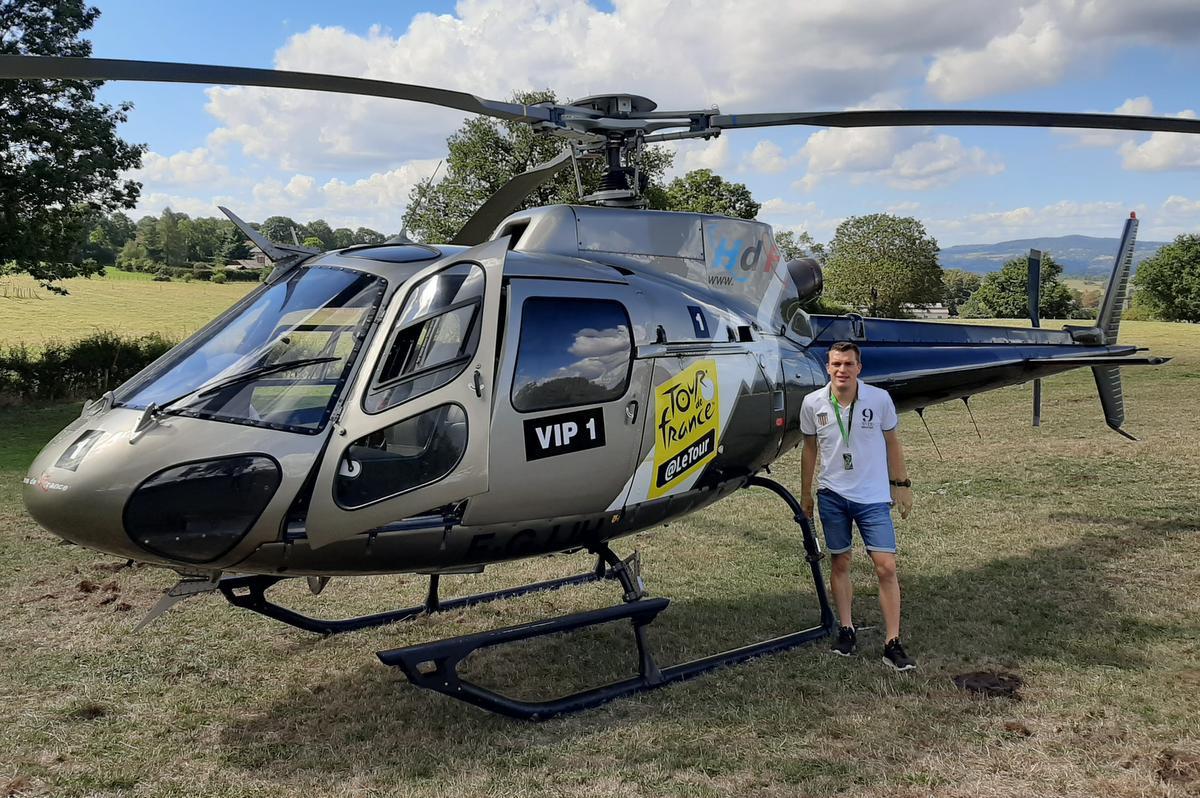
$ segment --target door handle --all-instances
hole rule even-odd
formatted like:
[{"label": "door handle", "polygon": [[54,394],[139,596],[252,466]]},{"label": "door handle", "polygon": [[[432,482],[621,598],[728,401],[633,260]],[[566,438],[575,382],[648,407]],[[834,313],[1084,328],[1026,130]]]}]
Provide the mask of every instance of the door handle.
[{"label": "door handle", "polygon": [[632,400],[626,405],[625,412],[628,424],[632,424],[637,420],[639,405],[637,400]]},{"label": "door handle", "polygon": [[477,396],[478,397],[482,397],[483,389],[484,385],[480,371],[477,369],[473,374],[472,382],[473,388]]}]

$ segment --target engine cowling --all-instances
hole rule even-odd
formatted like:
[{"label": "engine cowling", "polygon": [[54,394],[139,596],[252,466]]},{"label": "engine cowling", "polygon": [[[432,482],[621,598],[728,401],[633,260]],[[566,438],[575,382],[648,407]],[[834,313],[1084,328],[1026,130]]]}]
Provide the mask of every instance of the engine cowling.
[{"label": "engine cowling", "polygon": [[786,268],[796,288],[798,297],[802,305],[821,296],[823,288],[823,273],[820,264],[812,258],[800,258],[786,262]]}]

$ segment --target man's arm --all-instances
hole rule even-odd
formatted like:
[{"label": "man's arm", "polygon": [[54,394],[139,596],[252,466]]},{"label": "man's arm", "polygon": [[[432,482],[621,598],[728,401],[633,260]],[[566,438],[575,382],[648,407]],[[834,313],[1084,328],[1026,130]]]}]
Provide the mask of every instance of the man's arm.
[{"label": "man's arm", "polygon": [[801,478],[802,488],[801,505],[805,515],[811,519],[813,515],[813,508],[814,502],[813,498],[812,485],[817,455],[818,443],[816,435],[804,435],[801,459]]},{"label": "man's arm", "polygon": [[[892,429],[883,431],[887,453],[889,480],[904,481],[909,478],[902,445],[896,430]],[[906,518],[911,510],[913,501],[911,488],[891,486],[891,495],[896,507],[899,508],[902,518]]]}]

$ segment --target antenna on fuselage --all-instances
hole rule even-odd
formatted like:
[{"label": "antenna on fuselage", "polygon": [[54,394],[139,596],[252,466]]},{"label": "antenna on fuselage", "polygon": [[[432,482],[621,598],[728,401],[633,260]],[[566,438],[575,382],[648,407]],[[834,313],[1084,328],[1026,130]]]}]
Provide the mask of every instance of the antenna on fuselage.
[{"label": "antenna on fuselage", "polygon": [[915,408],[915,411],[922,421],[923,424],[939,458],[939,460],[944,461],[944,459],[928,425],[924,416],[925,407]]},{"label": "antenna on fuselage", "polygon": [[970,396],[965,396],[961,398],[966,408],[979,439],[982,440],[982,436],[979,427],[974,418],[972,410],[969,403]]}]

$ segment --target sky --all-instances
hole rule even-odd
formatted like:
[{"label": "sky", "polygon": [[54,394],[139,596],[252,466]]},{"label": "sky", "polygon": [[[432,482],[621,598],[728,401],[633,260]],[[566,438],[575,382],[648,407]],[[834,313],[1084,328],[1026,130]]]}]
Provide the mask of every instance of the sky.
[{"label": "sky", "polygon": [[[505,101],[518,90],[553,88],[561,99],[620,92],[643,95],[674,111],[718,106],[723,114],[859,108],[958,108],[1130,113],[1195,117],[1200,108],[1200,3],[1195,0],[952,0],[865,0],[744,3],[731,0],[464,0],[457,2],[207,1],[203,3],[92,0],[102,12],[89,37],[96,56],[286,69],[431,85]],[[942,246],[1069,234],[1118,236],[1129,211],[1138,212],[1142,240],[1164,240],[1200,231],[1200,136],[1004,128],[890,128],[847,130],[791,127],[728,131],[712,141],[678,142],[672,177],[702,166],[748,186],[763,207],[758,218],[781,230],[805,231],[825,243],[848,217],[879,212],[917,217]],[[446,153],[445,140],[467,117],[462,113],[415,103],[275,89],[113,82],[100,89],[103,102],[135,104],[120,134],[149,148],[135,175],[144,185],[135,218],[169,208],[196,216],[215,216],[219,203],[254,221],[275,214],[397,233],[411,186],[432,173]]]}]

